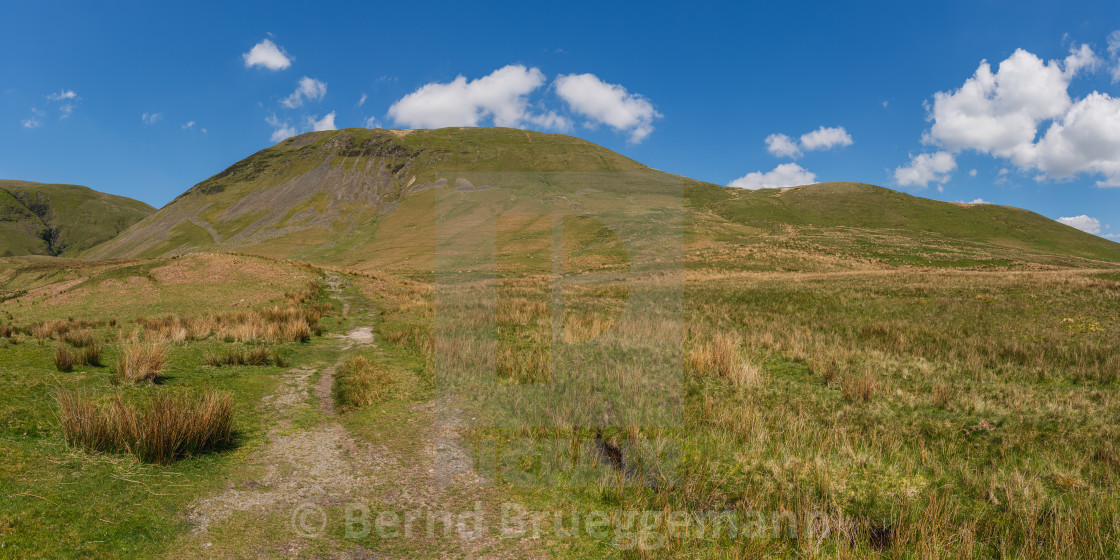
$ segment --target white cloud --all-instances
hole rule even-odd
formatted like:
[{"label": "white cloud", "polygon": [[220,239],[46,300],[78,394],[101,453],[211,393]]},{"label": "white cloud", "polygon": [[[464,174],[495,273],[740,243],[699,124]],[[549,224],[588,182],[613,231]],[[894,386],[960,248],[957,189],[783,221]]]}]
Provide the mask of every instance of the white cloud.
[{"label": "white cloud", "polygon": [[1112,32],[1109,36],[1107,42],[1107,48],[1112,61],[1111,76],[1113,84],[1120,82],[1120,30]]},{"label": "white cloud", "polygon": [[25,128],[33,129],[42,126],[41,121],[34,117],[29,118],[21,121],[21,125]]},{"label": "white cloud", "polygon": [[[970,150],[1008,160],[1022,172],[1034,171],[1036,180],[1067,179],[1082,173],[1101,176],[1098,186],[1120,186],[1120,99],[1095,91],[1080,99],[1072,99],[1069,94],[1070,82],[1077,74],[1097,68],[1101,59],[1086,45],[1072,48],[1066,59],[1045,61],[1033,54],[1019,48],[994,71],[985,60],[959,90],[935,93],[928,119],[933,123],[923,137],[923,142],[940,146],[952,154]],[[1119,32],[1109,36],[1109,54],[1114,59],[1120,56],[1120,36]],[[1120,81],[1120,62],[1116,62],[1114,77]]]},{"label": "white cloud", "polygon": [[286,69],[291,65],[291,58],[283,49],[279,47],[270,40],[266,38],[252,47],[249,52],[243,54],[244,63],[246,68],[250,68],[256,66],[261,66],[274,71]]},{"label": "white cloud", "polygon": [[896,183],[901,186],[926,188],[930,182],[945,183],[957,166],[954,156],[950,152],[940,151],[932,153],[926,153],[911,156],[909,165],[896,168],[894,172],[894,178]]},{"label": "white cloud", "polygon": [[957,201],[964,204],[992,204],[982,198],[976,198],[971,201],[967,202],[963,201]]},{"label": "white cloud", "polygon": [[570,131],[572,127],[570,119],[553,111],[549,111],[551,112],[529,115],[528,121],[544,129],[555,130],[565,132]]},{"label": "white cloud", "polygon": [[81,98],[72,90],[65,90],[65,89],[55,93],[49,94],[45,97],[51,101],[78,100]]},{"label": "white cloud", "polygon": [[843,147],[853,145],[853,140],[850,134],[842,127],[835,127],[827,128],[822,126],[818,129],[802,135],[800,139],[802,148],[807,151],[822,150],[827,150],[836,147]]},{"label": "white cloud", "polygon": [[413,128],[434,128],[454,126],[478,126],[483,119],[491,118],[496,126],[518,127],[530,119],[527,96],[546,82],[544,74],[538,68],[527,68],[522,65],[508,65],[493,72],[487,76],[469,81],[462,75],[447,83],[429,83],[398,100],[389,108],[388,115],[397,124]]},{"label": "white cloud", "polygon": [[277,115],[271,115],[266,118],[266,122],[274,129],[271,137],[271,141],[278,142],[297,134],[296,129],[287,122],[289,121],[282,121],[275,116]]},{"label": "white cloud", "polygon": [[163,118],[163,113],[142,113],[142,121],[147,125],[152,125],[159,121]]},{"label": "white cloud", "polygon": [[324,131],[337,130],[335,123],[335,112],[333,111],[319,119],[315,116],[307,117],[307,125],[314,131]]},{"label": "white cloud", "polygon": [[181,127],[182,129],[187,130],[191,129],[192,128],[196,125],[196,121],[190,121],[186,123],[184,123]]},{"label": "white cloud", "polygon": [[640,142],[653,131],[652,121],[662,116],[644,96],[630,93],[622,85],[605,83],[593,74],[572,74],[558,76],[554,82],[555,91],[566,103],[572,111],[588,119],[590,125],[605,124],[619,132],[629,133],[631,142]]},{"label": "white cloud", "polygon": [[69,117],[73,111],[74,105],[70,103],[67,103],[60,106],[59,109],[60,114],[59,117],[61,119],[65,119]]},{"label": "white cloud", "polygon": [[978,170],[976,169],[972,169],[967,173],[972,177],[976,177],[978,174]]},{"label": "white cloud", "polygon": [[362,93],[359,100],[355,106],[360,107],[364,105],[368,98],[368,94]]},{"label": "white cloud", "polygon": [[795,163],[785,163],[768,172],[752,172],[731,182],[729,186],[748,189],[777,188],[810,184],[816,181],[816,175]]},{"label": "white cloud", "polygon": [[1051,178],[1068,178],[1080,173],[1093,173],[1103,175],[1103,179],[1096,182],[1100,186],[1120,186],[1120,98],[1113,98],[1105,93],[1094,92],[1072,105],[1064,115],[1052,123],[1041,140],[1036,145],[1035,158],[1031,165]]},{"label": "white cloud", "polygon": [[363,127],[368,129],[379,128],[381,127],[377,118],[373,116],[366,119],[363,123]]},{"label": "white cloud", "polygon": [[1085,215],[1070,217],[1059,217],[1056,221],[1091,234],[1099,234],[1101,230],[1101,225],[1099,220]]},{"label": "white cloud", "polygon": [[784,157],[795,158],[801,155],[801,150],[797,143],[791,138],[784,134],[776,133],[766,137],[765,141],[768,152],[777,157]]},{"label": "white cloud", "polygon": [[784,134],[777,133],[767,136],[765,140],[768,152],[777,157],[786,157],[795,159],[801,156],[803,152],[821,150],[827,150],[837,147],[851,146],[854,140],[844,127],[828,127],[822,126],[817,129],[801,135],[798,141]]},{"label": "white cloud", "polygon": [[289,108],[301,107],[305,100],[312,101],[320,100],[326,95],[327,89],[326,83],[306,76],[299,80],[296,90],[289,96],[281,100],[281,104]]}]

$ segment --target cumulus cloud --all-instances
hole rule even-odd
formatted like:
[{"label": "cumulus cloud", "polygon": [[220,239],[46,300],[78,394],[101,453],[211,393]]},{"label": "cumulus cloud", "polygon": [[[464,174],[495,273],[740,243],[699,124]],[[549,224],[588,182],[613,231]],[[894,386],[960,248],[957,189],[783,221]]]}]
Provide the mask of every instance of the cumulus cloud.
[{"label": "cumulus cloud", "polygon": [[[1120,99],[1095,91],[1080,99],[1070,98],[1070,81],[1078,74],[1095,69],[1102,60],[1086,45],[1071,48],[1064,60],[1046,60],[1019,48],[993,71],[988,61],[983,61],[973,75],[958,90],[935,93],[928,110],[931,127],[923,136],[923,142],[941,147],[952,154],[969,150],[1005,159],[1021,170],[1036,172],[1037,180],[1066,179],[1082,173],[1101,176],[1098,186],[1120,186]],[[1114,33],[1109,39],[1109,54],[1114,59],[1120,56],[1120,35]]]},{"label": "cumulus cloud", "polygon": [[337,130],[335,123],[335,112],[332,111],[321,118],[317,118],[317,116],[312,116],[307,118],[307,125],[314,131],[324,131]]},{"label": "cumulus cloud", "polygon": [[1100,220],[1084,215],[1070,217],[1059,217],[1056,221],[1091,234],[1099,234],[1101,230]]},{"label": "cumulus cloud", "polygon": [[932,153],[924,153],[911,156],[909,165],[896,168],[894,172],[894,180],[899,186],[926,188],[930,182],[945,183],[950,177],[951,172],[955,170],[957,166],[954,156],[950,152],[940,151]]},{"label": "cumulus cloud", "polygon": [[40,127],[42,124],[40,120],[35,117],[31,117],[21,121],[21,125],[25,128],[31,129]]},{"label": "cumulus cloud", "polygon": [[462,74],[449,83],[429,83],[400,99],[389,108],[388,114],[397,124],[414,128],[433,128],[455,126],[478,126],[481,121],[490,118],[496,126],[519,127],[529,119],[528,108],[528,95],[545,83],[545,75],[538,68],[527,68],[522,65],[508,65],[484,77],[469,81]]},{"label": "cumulus cloud", "polygon": [[958,202],[966,204],[992,204],[982,198],[977,198],[967,202],[965,201],[958,201]]},{"label": "cumulus cloud", "polygon": [[196,125],[196,121],[190,121],[186,123],[184,123],[181,127],[182,129],[187,130],[191,129],[192,128]]},{"label": "cumulus cloud", "polygon": [[593,74],[570,74],[558,76],[554,82],[554,87],[558,96],[563,99],[571,111],[586,118],[589,125],[605,124],[619,132],[628,133],[630,142],[640,142],[653,131],[652,121],[662,116],[646,98],[638,94],[631,93],[622,85],[606,83]]},{"label": "cumulus cloud", "polygon": [[380,126],[379,122],[377,118],[373,116],[366,118],[363,123],[363,127],[368,129],[379,128]]},{"label": "cumulus cloud", "polygon": [[272,142],[279,142],[297,134],[296,129],[290,125],[288,121],[282,121],[275,115],[271,115],[265,119],[267,123],[274,128],[271,138]]},{"label": "cumulus cloud", "polygon": [[853,145],[853,140],[850,134],[842,127],[833,127],[827,128],[822,126],[818,129],[802,135],[800,139],[802,148],[807,151],[820,150],[827,150],[836,147],[843,147]]},{"label": "cumulus cloud", "polygon": [[768,152],[777,157],[786,157],[795,159],[801,156],[803,152],[821,150],[827,150],[837,147],[851,146],[854,142],[851,136],[844,127],[828,127],[822,126],[817,129],[804,134],[797,140],[783,134],[777,133],[767,136],[765,140]]},{"label": "cumulus cloud", "polygon": [[765,141],[768,152],[777,157],[784,157],[795,158],[801,156],[801,150],[796,141],[784,134],[776,133],[766,137]]},{"label": "cumulus cloud", "polygon": [[729,186],[748,189],[777,188],[810,184],[816,181],[816,175],[795,163],[786,163],[778,165],[775,169],[768,172],[752,172],[731,182]]},{"label": "cumulus cloud", "polygon": [[152,125],[159,121],[163,118],[163,113],[142,113],[142,121],[147,125]]},{"label": "cumulus cloud", "polygon": [[327,86],[325,82],[305,76],[299,80],[296,90],[289,96],[281,100],[281,104],[289,108],[296,108],[302,106],[305,100],[310,101],[321,100],[325,95],[327,91]]},{"label": "cumulus cloud", "polygon": [[260,66],[275,71],[282,70],[290,67],[292,59],[285,51],[267,38],[254,45],[250,51],[243,54],[244,63],[246,68],[250,68],[256,66]]}]

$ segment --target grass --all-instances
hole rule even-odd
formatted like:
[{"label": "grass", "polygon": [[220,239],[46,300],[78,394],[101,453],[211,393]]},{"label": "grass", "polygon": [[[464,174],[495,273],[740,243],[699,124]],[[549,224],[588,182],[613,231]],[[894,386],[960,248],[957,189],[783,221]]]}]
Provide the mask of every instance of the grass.
[{"label": "grass", "polygon": [[[666,440],[678,447],[670,474],[651,469],[660,490],[618,484],[618,473],[590,463],[591,480],[575,471],[553,473],[525,491],[517,464],[489,472],[510,496],[555,508],[655,511],[730,511],[744,521],[754,512],[825,512],[834,532],[826,539],[673,540],[664,525],[657,529],[669,544],[655,553],[660,557],[719,557],[766,552],[777,557],[890,557],[1053,558],[1110,557],[1120,553],[1120,478],[1115,477],[1119,434],[1107,420],[1120,412],[1116,397],[1118,342],[1108,334],[1120,325],[1114,306],[1120,287],[1094,273],[1075,271],[997,272],[887,270],[841,275],[825,273],[691,274],[684,299],[683,414],[679,426],[645,427],[621,421],[600,436],[632,460],[645,460],[645,447]],[[500,276],[493,287],[466,283],[442,297],[456,306],[436,308],[426,294],[384,288],[382,337],[412,355],[431,357],[442,367],[496,368],[506,347],[523,354],[546,351],[554,360],[562,359],[548,330],[555,313],[547,303],[549,283]],[[532,478],[545,476],[533,464],[581,464],[600,434],[571,420],[554,428],[479,428],[473,432],[476,449],[487,450],[531,437],[546,452],[527,467]],[[590,327],[611,317],[608,311],[564,309],[565,323],[588,330],[561,337],[578,345],[594,331],[607,348],[631,326]],[[507,409],[499,398],[475,412],[496,415],[481,424],[499,426],[532,405],[531,399]],[[590,539],[568,544],[570,556],[599,556],[610,544]],[[443,327],[434,345],[426,342],[448,322],[481,332],[459,340]],[[493,313],[473,305],[474,294],[497,294]],[[641,353],[641,338],[611,352]],[[635,291],[657,289],[657,280],[636,280]],[[487,340],[496,340],[496,362],[487,360]],[[642,321],[663,329],[653,315]],[[497,370],[496,387],[508,379]]]},{"label": "grass", "polygon": [[[288,304],[283,292],[305,290],[316,272],[305,267],[244,257],[196,255],[148,262],[88,263],[63,259],[49,261],[26,257],[0,263],[10,287],[29,291],[30,299],[0,302],[6,328],[0,340],[0,383],[4,388],[0,408],[0,526],[0,557],[27,558],[162,558],[183,553],[171,548],[190,529],[183,521],[188,504],[222,491],[231,480],[238,484],[264,475],[244,464],[250,453],[264,444],[272,419],[259,403],[284,383],[282,376],[289,362],[303,368],[325,359],[320,348],[326,339],[268,345],[285,363],[245,368],[206,368],[205,354],[223,352],[228,346],[213,336],[176,343],[161,341],[167,351],[157,383],[116,383],[114,370],[122,354],[122,342],[136,332],[135,343],[145,344],[144,327],[135,320],[162,317],[172,313],[183,320],[223,313],[247,313]],[[127,409],[149,431],[119,441],[125,446],[93,452],[65,438],[58,395],[66,393],[110,416],[119,399]],[[228,443],[202,450],[196,444],[175,447],[158,443],[175,441],[175,423],[153,423],[197,410],[197,403],[207,393],[229,397],[234,431]],[[58,373],[53,360],[60,344],[78,356],[94,346],[79,347],[60,340],[68,332],[89,333],[102,350],[100,365],[75,366],[70,373]],[[191,406],[155,408],[165,415],[152,417],[153,402],[162,396]],[[112,296],[117,282],[130,287],[131,297]],[[337,328],[335,318],[323,317],[319,325],[325,329]],[[33,334],[36,326],[48,325],[40,339]],[[58,296],[50,295],[59,286],[72,286]],[[137,447],[141,437],[152,445]],[[141,451],[155,463],[137,457]],[[91,280],[72,284],[84,276]]]},{"label": "grass", "polygon": [[0,180],[0,221],[21,222],[23,235],[18,237],[6,228],[3,235],[17,238],[6,239],[2,246],[9,249],[3,257],[30,254],[53,255],[73,255],[109,239],[156,210],[143,202],[98,192],[82,186]]},{"label": "grass", "polygon": [[156,393],[146,402],[138,404],[126,402],[119,395],[108,403],[99,404],[94,399],[63,391],[57,395],[62,433],[67,442],[86,451],[132,454],[142,461],[164,465],[168,465],[180,458],[220,449],[232,442],[232,398],[228,395],[210,392],[199,395],[174,395],[164,392]]},{"label": "grass", "polygon": [[400,391],[400,380],[392,369],[363,355],[356,355],[348,358],[337,367],[333,391],[333,397],[337,406],[345,410],[349,410],[363,407],[388,400]]},{"label": "grass", "polygon": [[119,361],[115,370],[116,379],[123,383],[133,383],[154,382],[159,375],[167,358],[167,349],[163,344],[156,342],[127,342],[122,345]]},{"label": "grass", "polygon": [[205,363],[214,367],[233,366],[264,366],[274,363],[278,366],[282,366],[284,362],[282,358],[270,349],[262,347],[248,349],[230,349],[221,353],[207,352],[204,358]]}]

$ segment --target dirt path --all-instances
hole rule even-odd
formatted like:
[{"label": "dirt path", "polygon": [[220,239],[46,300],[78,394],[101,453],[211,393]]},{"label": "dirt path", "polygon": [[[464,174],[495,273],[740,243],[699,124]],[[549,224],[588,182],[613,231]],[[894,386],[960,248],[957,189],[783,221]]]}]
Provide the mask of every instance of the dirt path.
[{"label": "dirt path", "polygon": [[[371,315],[356,315],[351,331],[331,338],[331,362],[289,370],[275,393],[264,398],[261,405],[275,419],[263,446],[253,452],[224,492],[192,503],[188,517],[193,531],[174,549],[177,557],[222,558],[423,558],[435,557],[506,558],[543,557],[535,541],[501,539],[495,529],[499,497],[474,470],[474,463],[460,435],[461,413],[445,398],[400,407],[397,415],[384,421],[384,430],[357,439],[343,424],[332,399],[335,368],[351,351],[376,349]],[[344,535],[345,509],[353,505],[369,509],[371,523],[380,512],[417,520],[413,534],[379,535],[380,540]],[[482,524],[457,524],[451,528],[438,525],[433,533],[424,523],[428,516],[478,511],[488,520]],[[342,276],[327,272],[327,289],[348,309],[357,303]]]}]

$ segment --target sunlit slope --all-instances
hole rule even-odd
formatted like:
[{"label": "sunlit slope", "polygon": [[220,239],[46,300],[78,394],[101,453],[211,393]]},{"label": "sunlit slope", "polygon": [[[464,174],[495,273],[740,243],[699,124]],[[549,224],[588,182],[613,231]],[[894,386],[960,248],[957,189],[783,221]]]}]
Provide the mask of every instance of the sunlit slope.
[{"label": "sunlit slope", "polygon": [[[605,227],[619,244],[635,246],[655,234],[673,233],[656,241],[666,253],[683,257],[690,267],[757,270],[827,270],[906,265],[965,267],[1101,266],[1120,261],[1120,246],[1024,210],[994,205],[965,205],[934,201],[859,183],[827,183],[790,189],[750,191],[717,186],[657,171],[599,146],[570,136],[500,128],[454,128],[410,131],[352,129],[303,134],[252,155],[193,188],[114,239],[85,253],[86,258],[155,257],[200,250],[239,251],[364,269],[435,270],[443,258],[457,251],[479,257],[499,251],[505,235],[516,242],[517,215],[583,216],[586,220],[567,223],[565,232],[543,244],[554,244],[562,238],[593,240]],[[551,236],[560,222],[527,221],[533,229],[522,236]]]},{"label": "sunlit slope", "polygon": [[156,210],[140,201],[99,192],[83,186],[0,180],[0,256],[11,256],[35,254],[50,255],[73,255],[112,238]]}]

